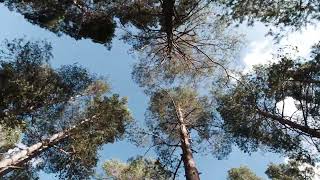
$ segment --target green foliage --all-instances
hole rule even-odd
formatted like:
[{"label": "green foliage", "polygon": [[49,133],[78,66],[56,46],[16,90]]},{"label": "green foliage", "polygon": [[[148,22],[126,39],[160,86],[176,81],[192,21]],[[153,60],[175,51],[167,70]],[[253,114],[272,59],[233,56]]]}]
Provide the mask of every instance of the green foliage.
[{"label": "green foliage", "polygon": [[199,79],[209,78],[213,72],[221,72],[224,70],[222,66],[226,66],[235,56],[240,48],[241,40],[237,34],[227,28],[226,22],[217,18],[210,11],[216,7],[205,1],[183,0],[185,1],[165,1],[155,8],[153,8],[153,17],[158,21],[157,26],[152,25],[132,31],[127,30],[123,37],[125,41],[132,45],[133,51],[137,53],[140,59],[135,65],[132,74],[133,79],[142,87],[146,87],[147,89],[154,88],[160,84],[172,84],[175,80],[187,82],[195,82]]},{"label": "green foliage", "polygon": [[265,173],[267,174],[270,179],[275,180],[312,180],[314,177],[314,171],[312,166],[309,166],[298,161],[291,160],[287,163],[277,165],[275,164],[270,164],[267,169]]},{"label": "green foliage", "polygon": [[[62,119],[74,117],[72,124],[77,126],[70,134],[70,136],[63,141],[57,144],[41,155],[41,158],[47,162],[43,164],[45,171],[49,173],[58,173],[60,179],[89,179],[94,173],[94,168],[96,167],[98,160],[98,152],[104,144],[111,143],[122,139],[127,126],[132,120],[129,112],[126,106],[126,99],[124,98],[120,99],[118,95],[113,95],[109,97],[102,97],[99,99],[95,99],[94,101],[80,117],[76,113],[68,114],[71,112],[65,112],[65,117]],[[96,116],[91,122],[78,125],[84,118],[88,118]],[[70,121],[66,121],[66,123],[70,123]]]},{"label": "green foliage", "polygon": [[[75,125],[75,129],[68,133],[68,137],[56,144],[37,157],[42,160],[38,168],[48,173],[56,173],[59,178],[64,179],[88,179],[93,175],[98,159],[98,152],[104,144],[111,143],[122,139],[128,125],[132,120],[126,104],[127,102],[126,98],[119,98],[119,95],[106,96],[102,92],[108,87],[100,81],[94,85],[89,86],[87,92],[71,101],[60,110],[57,113],[55,109],[50,109],[46,111],[42,111],[42,116],[34,119],[33,127],[25,135],[23,139],[23,143],[29,145],[36,143],[45,137],[49,137],[53,134],[64,130]],[[86,123],[81,122],[85,119],[92,119]],[[42,119],[48,120],[43,123]]]},{"label": "green foliage", "polygon": [[110,7],[108,6],[111,1],[97,1],[91,2],[83,0],[71,1],[57,0],[47,0],[43,1],[39,0],[24,1],[8,0],[1,0],[0,2],[4,3],[10,10],[14,10],[23,15],[28,21],[41,27],[49,30],[59,35],[63,33],[68,35],[76,39],[88,38],[95,42],[110,46],[115,30],[116,25],[110,12]]},{"label": "green foliage", "polygon": [[227,134],[223,133],[221,130],[219,120],[215,118],[211,103],[208,98],[202,97],[192,89],[187,87],[181,87],[170,89],[157,91],[152,94],[148,110],[146,114],[146,121],[148,129],[146,132],[147,135],[151,135],[152,141],[152,147],[155,147],[161,161],[166,167],[170,167],[173,171],[178,166],[180,158],[179,146],[181,142],[180,131],[180,126],[177,113],[177,106],[181,107],[185,125],[190,134],[192,150],[200,152],[212,152],[213,155],[221,159],[231,152],[231,148]]},{"label": "green foliage", "polygon": [[[279,164],[272,164],[274,163],[269,164],[267,169],[265,173],[268,177],[269,178],[273,180],[311,180],[315,178],[315,174],[314,169],[315,167],[311,166],[300,161],[290,160],[288,161],[290,162]],[[242,166],[238,168],[233,168],[228,171],[228,180],[261,180],[261,178],[255,175],[249,168],[245,166]]]},{"label": "green foliage", "polygon": [[[204,97],[198,97],[197,93],[190,88],[177,88],[175,89],[164,90],[154,93],[151,98],[149,110],[150,111],[148,119],[153,120],[157,120],[159,124],[158,128],[162,131],[169,135],[176,140],[180,138],[179,128],[177,120],[176,105],[179,105],[185,115],[185,121],[188,128],[194,128],[198,129],[199,135],[204,138],[210,136],[207,128],[211,123],[213,119],[213,113],[210,106],[210,102]],[[148,123],[153,126],[157,126],[153,122]]]},{"label": "green foliage", "polygon": [[21,166],[21,168],[17,169],[14,171],[7,174],[3,177],[3,179],[8,180],[18,180],[16,179],[23,180],[41,180],[36,172],[38,167],[37,166],[36,164],[35,166],[28,164],[25,165]]},{"label": "green foliage", "polygon": [[249,168],[245,166],[242,166],[238,168],[233,168],[228,171],[228,175],[227,180],[262,180],[262,179],[254,174]]},{"label": "green foliage", "polygon": [[12,128],[1,125],[0,126],[0,161],[3,157],[3,153],[7,152],[7,151],[15,146],[15,144],[19,141],[21,134],[21,129],[17,128]]},{"label": "green foliage", "polygon": [[309,24],[312,24],[320,20],[320,2],[317,0],[307,0],[303,1],[299,0],[286,0],[282,1],[274,0],[270,1],[260,0],[219,0],[223,4],[228,8],[227,13],[223,16],[228,19],[233,19],[241,22],[246,21],[251,25],[256,21],[258,21],[284,29],[287,27],[291,27],[294,30],[298,30],[304,27]]},{"label": "green foliage", "polygon": [[49,43],[42,41],[29,42],[22,39],[16,39],[11,42],[7,41],[5,42],[0,55],[0,70],[5,78],[6,80],[6,84],[0,91],[0,97],[2,100],[0,103],[0,111],[1,122],[10,127],[22,125],[24,127],[28,125],[28,123],[32,123],[32,117],[39,115],[39,112],[45,108],[56,108],[63,105],[66,102],[72,97],[85,90],[86,87],[93,82],[93,77],[88,74],[87,70],[77,65],[63,66],[59,69],[55,70],[51,68],[48,62],[52,58],[51,49],[52,49]]},{"label": "green foliage", "polygon": [[[265,172],[268,177],[273,180],[311,180],[315,178],[315,174],[314,169],[315,167],[311,166],[300,161],[290,160],[289,159],[288,163],[276,164],[272,164],[274,163],[269,164],[267,169]],[[238,168],[233,168],[228,171],[228,180],[261,180],[263,179],[259,177],[254,174],[248,167],[242,166]]]},{"label": "green foliage", "polygon": [[129,159],[127,163],[123,163],[117,160],[112,160],[106,161],[103,167],[107,175],[107,177],[109,177],[115,180],[142,180],[140,179],[149,180],[165,180],[170,178],[170,172],[166,170],[160,162],[155,160],[149,159],[144,158],[140,156],[137,156],[139,157]]},{"label": "green foliage", "polygon": [[115,36],[116,18],[121,22],[117,25],[120,26],[124,33],[120,34],[122,40],[132,45],[132,49],[139,57],[141,61],[136,64],[132,73],[133,78],[140,86],[149,88],[160,82],[165,82],[170,83],[176,79],[190,81],[196,78],[206,77],[214,71],[224,71],[222,66],[226,66],[230,61],[234,59],[240,48],[241,42],[239,35],[227,28],[227,22],[216,17],[216,13],[211,13],[211,9],[218,9],[215,3],[211,3],[206,0],[170,0],[166,1],[152,0],[127,1],[123,0],[113,1],[109,0],[105,1],[91,1],[79,0],[75,1],[51,0],[42,1],[36,0],[27,1],[5,0],[1,0],[10,10],[14,10],[21,14],[29,21],[58,34],[66,34],[76,39],[89,38],[96,42],[110,46],[112,38]]},{"label": "green foliage", "polygon": [[[0,90],[0,97],[4,99],[1,102],[1,122],[17,128],[22,127],[22,143],[28,146],[40,142],[58,132],[66,132],[66,138],[49,147],[44,153],[35,155],[40,162],[37,167],[33,167],[32,162],[26,163],[26,170],[18,169],[9,174],[8,177],[12,177],[15,175],[27,178],[28,172],[32,172],[29,178],[36,177],[37,171],[42,169],[46,172],[55,173],[62,179],[88,179],[93,175],[94,169],[98,160],[98,151],[105,143],[112,143],[118,140],[122,139],[128,125],[132,120],[131,116],[127,107],[127,102],[126,98],[120,98],[118,94],[109,95],[109,85],[89,74],[87,70],[77,65],[72,65],[64,66],[56,70],[50,67],[49,62],[51,56],[51,47],[48,43],[39,41],[33,42],[29,42],[19,39],[5,44],[7,48],[2,50],[2,57],[12,61],[1,61],[1,69],[5,76],[7,81],[6,86]],[[11,148],[14,142],[18,138],[12,137],[12,141],[8,142]],[[16,135],[8,131],[6,138]],[[68,131],[66,130],[74,126],[72,130]],[[87,118],[88,122],[82,123]],[[10,127],[0,126],[9,129]]]},{"label": "green foliage", "polygon": [[[310,59],[299,58],[293,59],[286,55],[278,55],[279,62],[268,65],[255,67],[254,72],[242,76],[241,81],[224,96],[220,100],[219,111],[225,122],[225,130],[232,133],[235,143],[242,149],[246,151],[256,150],[259,146],[264,145],[277,152],[286,151],[301,155],[302,152],[309,151],[301,143],[304,138],[310,139],[311,145],[319,150],[319,123],[317,123],[319,116],[319,67],[319,44],[314,46],[312,55]],[[287,100],[292,99],[294,103],[293,108]],[[291,113],[295,109],[297,110]]]},{"label": "green foliage", "polygon": [[115,5],[116,12],[116,16],[120,19],[120,23],[123,25],[127,25],[129,24],[140,29],[145,29],[151,27],[157,27],[157,24],[159,20],[158,13],[160,8],[158,0],[147,0],[133,1],[119,0]]}]

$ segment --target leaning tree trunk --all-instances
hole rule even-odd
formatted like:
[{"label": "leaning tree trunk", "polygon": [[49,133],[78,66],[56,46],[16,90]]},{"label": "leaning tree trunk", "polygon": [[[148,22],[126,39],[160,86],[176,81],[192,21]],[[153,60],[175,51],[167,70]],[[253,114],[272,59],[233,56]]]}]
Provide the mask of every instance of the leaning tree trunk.
[{"label": "leaning tree trunk", "polygon": [[188,131],[184,122],[183,113],[182,114],[182,109],[178,106],[177,111],[178,109],[178,115],[180,126],[180,136],[181,140],[182,158],[184,163],[185,175],[187,180],[200,180],[199,174],[194,160],[189,139],[190,137],[188,133]]},{"label": "leaning tree trunk", "polygon": [[93,117],[86,119],[82,121],[77,125],[71,127],[65,130],[60,132],[53,135],[49,138],[45,139],[40,142],[33,145],[27,148],[16,153],[12,156],[8,158],[6,158],[0,161],[0,177],[8,173],[14,169],[17,168],[43,152],[66,138],[70,136],[72,130],[73,130],[85,123],[90,122],[96,118],[96,116],[93,116]]},{"label": "leaning tree trunk", "polygon": [[295,130],[298,130],[310,136],[311,137],[320,139],[320,130],[318,129],[312,128],[308,126],[301,125],[288,119],[284,118],[280,116],[275,115],[259,109],[257,109],[258,114],[259,114],[267,118],[269,118],[273,120],[277,121],[281,124],[289,127]]}]

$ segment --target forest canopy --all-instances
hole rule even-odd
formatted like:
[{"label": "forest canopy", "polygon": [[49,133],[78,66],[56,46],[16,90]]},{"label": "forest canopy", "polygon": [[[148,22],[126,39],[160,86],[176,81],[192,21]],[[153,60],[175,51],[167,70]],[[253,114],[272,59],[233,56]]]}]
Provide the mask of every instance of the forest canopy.
[{"label": "forest canopy", "polygon": [[[317,178],[319,169],[320,133],[320,39],[305,38],[303,42],[286,46],[279,42],[293,32],[297,33],[313,26],[319,29],[320,5],[318,0],[293,1],[233,0],[25,0],[0,0],[0,9],[8,9],[9,15],[18,14],[21,21],[28,21],[28,26],[37,28],[24,37],[6,38],[0,47],[0,177],[6,179],[41,179],[45,177],[63,179],[104,179],[127,180],[178,179],[197,180],[223,173],[225,178],[231,180],[259,180],[263,178],[297,180]],[[253,39],[249,42],[259,47],[261,39],[268,45],[252,60],[260,63],[264,52],[276,50],[265,63],[249,67],[244,60],[251,51],[246,34],[247,30],[254,33],[261,32],[274,38],[251,35]],[[270,162],[261,162],[257,174],[249,168],[258,169],[227,159],[234,153],[243,159],[262,151]],[[308,53],[301,55],[297,52],[302,43],[314,43]],[[121,50],[131,53],[135,57],[128,57],[129,61],[124,61]],[[46,41],[42,34],[56,34]],[[231,163],[226,168],[222,159]],[[114,93],[113,83],[120,94]],[[80,46],[68,47],[70,42]],[[114,150],[119,157],[111,157]],[[41,29],[46,29],[43,33],[36,34]],[[215,167],[208,167],[212,160]],[[259,165],[254,162],[250,162],[252,166]],[[103,63],[95,59],[105,59]],[[219,172],[220,164],[224,171]],[[249,28],[257,28],[255,32]],[[19,30],[13,29],[13,34]],[[262,24],[263,28],[255,25]]]}]

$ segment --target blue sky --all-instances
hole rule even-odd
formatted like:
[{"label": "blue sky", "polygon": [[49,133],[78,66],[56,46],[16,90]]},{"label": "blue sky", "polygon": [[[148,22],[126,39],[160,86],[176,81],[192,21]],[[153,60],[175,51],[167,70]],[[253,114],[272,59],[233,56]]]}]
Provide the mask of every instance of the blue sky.
[{"label": "blue sky", "polygon": [[[63,36],[59,37],[52,33],[29,23],[20,15],[16,13],[10,12],[2,5],[0,5],[0,19],[1,23],[0,40],[24,37],[27,39],[45,39],[52,42],[54,58],[50,63],[56,67],[63,64],[70,64],[77,63],[89,69],[90,71],[99,75],[107,76],[112,86],[113,92],[118,93],[122,96],[127,96],[129,100],[129,107],[134,117],[138,121],[144,121],[144,113],[147,106],[148,100],[141,89],[131,80],[131,71],[133,63],[136,61],[128,52],[129,46],[118,40],[114,40],[111,51],[108,51],[104,46],[93,43],[89,40],[83,40],[77,41],[67,36]],[[271,162],[279,163],[283,161],[283,157],[270,153],[257,152],[250,155],[241,152],[235,149],[231,155],[225,160],[215,160],[211,155],[203,156],[194,155],[203,180],[216,180],[225,179],[228,169],[242,165],[247,165],[259,175],[265,177],[264,172],[267,165]],[[261,63],[266,61],[274,50],[271,40],[264,37],[265,29],[263,26],[259,25],[248,30],[247,45],[242,54],[243,61],[250,66],[257,63],[256,59],[264,59]],[[113,158],[119,159],[125,161],[129,158],[138,155],[143,155],[146,149],[138,148],[126,142],[119,142],[114,144],[105,145],[103,149],[100,153],[100,164],[106,160]],[[46,180],[56,179],[54,176],[41,173],[41,179]],[[284,44],[290,41],[284,39]],[[183,175],[179,177],[183,180]]]}]

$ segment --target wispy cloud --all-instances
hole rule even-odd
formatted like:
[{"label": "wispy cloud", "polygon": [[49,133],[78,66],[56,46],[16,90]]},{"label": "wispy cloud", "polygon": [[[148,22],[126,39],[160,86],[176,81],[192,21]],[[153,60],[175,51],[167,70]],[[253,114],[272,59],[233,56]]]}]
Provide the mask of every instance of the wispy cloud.
[{"label": "wispy cloud", "polygon": [[273,59],[273,55],[278,53],[277,52],[280,47],[291,46],[296,46],[298,50],[296,55],[306,57],[310,52],[311,46],[320,41],[320,34],[319,36],[320,28],[320,24],[317,26],[310,26],[300,31],[291,33],[280,41],[279,44],[275,44],[271,37],[267,37],[263,38],[259,38],[259,40],[250,42],[247,50],[247,54],[245,54],[243,60],[246,65],[245,72],[252,68],[253,65],[261,64],[265,64],[269,62],[276,61]]}]

